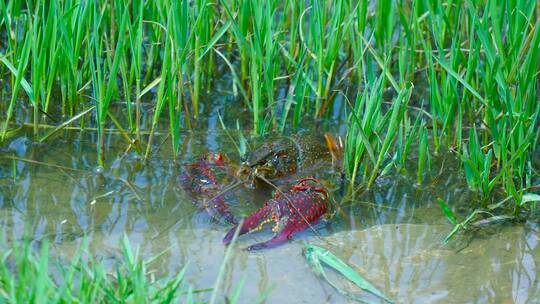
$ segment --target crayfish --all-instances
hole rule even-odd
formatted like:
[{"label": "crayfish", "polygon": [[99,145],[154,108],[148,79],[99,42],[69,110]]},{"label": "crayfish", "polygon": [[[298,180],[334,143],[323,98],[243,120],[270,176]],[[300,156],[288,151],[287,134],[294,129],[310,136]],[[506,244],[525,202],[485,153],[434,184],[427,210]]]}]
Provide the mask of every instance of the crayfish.
[{"label": "crayfish", "polygon": [[[276,188],[278,193],[265,203],[263,207],[248,216],[240,226],[240,235],[262,229],[265,224],[273,223],[272,231],[277,235],[269,241],[248,247],[248,250],[256,250],[273,247],[282,243],[291,238],[294,234],[310,227],[329,211],[329,195],[322,183],[313,177],[303,178],[320,165],[328,162],[335,157],[336,146],[326,136],[326,142],[314,135],[297,134],[289,137],[280,137],[275,140],[266,142],[243,157],[239,169],[235,169],[220,153],[214,154],[208,153],[201,156],[199,160],[185,167],[185,171],[179,178],[181,186],[201,202],[202,207],[214,218],[236,225],[227,234],[223,240],[224,244],[229,245],[236,228],[238,229],[237,220],[229,209],[229,201],[233,200],[230,194],[230,190],[240,185],[244,185],[249,189],[256,189],[268,185]],[[288,184],[296,178],[300,178],[285,191],[275,186]],[[237,179],[233,185],[224,186],[223,179]]]}]

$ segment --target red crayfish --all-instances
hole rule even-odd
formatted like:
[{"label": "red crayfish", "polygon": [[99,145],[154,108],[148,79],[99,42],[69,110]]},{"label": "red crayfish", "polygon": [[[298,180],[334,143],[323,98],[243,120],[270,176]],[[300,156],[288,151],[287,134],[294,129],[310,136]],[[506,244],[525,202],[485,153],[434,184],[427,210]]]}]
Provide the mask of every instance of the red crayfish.
[{"label": "red crayfish", "polygon": [[[274,223],[272,230],[277,235],[269,241],[248,247],[248,251],[272,247],[280,244],[291,238],[295,233],[305,230],[326,214],[329,208],[329,196],[327,191],[317,179],[311,177],[300,179],[289,189],[283,193],[275,184],[283,184],[294,177],[304,175],[321,163],[328,162],[334,154],[327,137],[325,146],[323,140],[313,135],[297,134],[289,137],[281,137],[276,140],[266,142],[244,157],[238,170],[231,169],[221,154],[205,154],[196,162],[187,166],[185,172],[180,177],[180,183],[183,188],[190,191],[197,199],[202,200],[202,206],[213,218],[222,219],[226,222],[236,224],[236,220],[229,208],[228,202],[234,199],[227,190],[234,187],[222,187],[224,178],[234,178],[241,180],[234,185],[244,184],[249,188],[256,188],[263,184],[268,184],[277,188],[279,193],[266,202],[264,206],[246,218],[240,228],[240,235],[261,229],[266,223]],[[223,241],[226,245],[230,243],[237,225],[228,232]]]},{"label": "red crayfish", "polygon": [[[257,231],[262,229],[267,224],[273,224],[272,231],[276,235],[268,241],[250,246],[246,250],[257,250],[274,247],[292,238],[295,233],[300,232],[306,229],[317,222],[328,210],[329,200],[329,196],[327,191],[316,178],[306,178],[298,181],[290,190],[278,194],[267,202],[264,206],[246,218],[240,227],[239,235]],[[223,240],[224,244],[229,245],[238,226],[236,224],[226,235]]]}]

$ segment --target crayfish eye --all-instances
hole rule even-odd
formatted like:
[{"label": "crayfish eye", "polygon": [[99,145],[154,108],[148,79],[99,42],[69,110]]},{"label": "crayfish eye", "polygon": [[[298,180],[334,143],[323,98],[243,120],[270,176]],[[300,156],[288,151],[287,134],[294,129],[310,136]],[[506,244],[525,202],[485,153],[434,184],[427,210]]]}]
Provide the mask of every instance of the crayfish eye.
[{"label": "crayfish eye", "polygon": [[280,161],[280,157],[277,155],[275,156],[271,158],[273,159],[270,159],[267,165],[274,166],[278,165]]}]

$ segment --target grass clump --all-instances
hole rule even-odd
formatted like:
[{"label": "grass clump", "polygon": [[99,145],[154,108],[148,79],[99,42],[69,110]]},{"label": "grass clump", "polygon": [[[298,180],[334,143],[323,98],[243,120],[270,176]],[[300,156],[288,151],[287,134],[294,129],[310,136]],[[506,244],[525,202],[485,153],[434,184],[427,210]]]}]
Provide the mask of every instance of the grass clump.
[{"label": "grass clump", "polygon": [[180,301],[187,303],[195,303],[194,296],[198,293],[211,291],[212,289],[195,290],[185,282],[185,268],[172,278],[165,278],[157,280],[149,273],[149,265],[161,256],[159,255],[145,261],[141,259],[137,250],[133,251],[128,241],[125,237],[122,242],[123,259],[118,263],[112,271],[107,270],[101,263],[88,255],[83,246],[75,255],[69,263],[53,262],[49,256],[49,246],[47,241],[42,242],[38,253],[33,250],[28,241],[13,246],[8,250],[3,251],[0,262],[0,302],[15,303],[176,303]]}]

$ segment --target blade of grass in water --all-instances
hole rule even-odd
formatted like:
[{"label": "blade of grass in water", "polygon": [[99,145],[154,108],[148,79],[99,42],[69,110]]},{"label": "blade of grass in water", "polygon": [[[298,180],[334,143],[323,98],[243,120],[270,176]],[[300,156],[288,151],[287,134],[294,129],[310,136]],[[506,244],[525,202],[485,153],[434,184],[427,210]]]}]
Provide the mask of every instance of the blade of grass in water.
[{"label": "blade of grass in water", "polygon": [[93,106],[80,113],[68,120],[62,123],[49,132],[38,140],[41,142],[43,142],[53,135],[67,126],[95,109],[95,106]]},{"label": "blade of grass in water", "polygon": [[[172,43],[170,37],[166,37],[166,41],[164,53],[164,60],[162,69],[161,80],[158,87],[156,100],[156,104],[152,122],[151,129],[144,158],[146,161],[149,158],[153,139],[155,129],[157,125],[162,111],[165,105],[165,100],[166,98],[165,93],[167,81],[165,80],[169,77],[173,77],[170,73],[170,68],[172,56]],[[171,20],[168,20],[169,25]],[[168,14],[169,16],[172,14]]]},{"label": "blade of grass in water", "polygon": [[442,209],[445,215],[450,222],[451,224],[455,225],[457,224],[457,220],[455,215],[454,213],[447,204],[444,200],[440,199],[436,200]]},{"label": "blade of grass in water", "polygon": [[389,303],[394,303],[387,296],[352,268],[327,249],[314,245],[305,243],[304,246],[304,254],[312,270],[318,275],[322,277],[332,286],[341,293],[356,300],[363,302],[367,301],[352,295],[338,287],[337,284],[330,281],[322,264],[324,264],[343,275],[347,279],[363,290],[368,292],[384,300]]},{"label": "blade of grass in water", "polygon": [[242,220],[238,225],[238,227],[235,232],[231,241],[226,250],[219,272],[215,281],[213,291],[210,299],[209,304],[214,304],[217,300],[218,293],[221,287],[224,277],[228,261],[231,257],[233,248],[236,243],[240,230],[240,228],[242,225]]},{"label": "blade of grass in water", "polygon": [[[16,72],[12,70],[15,76],[15,80],[14,85],[12,91],[12,96],[9,105],[4,125],[1,136],[0,141],[3,141],[6,134],[8,130],[8,125],[14,110],[18,95],[18,91],[21,85],[27,81],[23,82],[24,76],[25,71],[29,60],[31,39],[30,33],[28,32],[24,41],[21,59],[20,60]],[[2,62],[8,66],[8,68],[10,67],[9,63],[2,55]],[[26,87],[27,93],[31,93],[30,86]],[[28,96],[33,99],[32,95]]]}]

